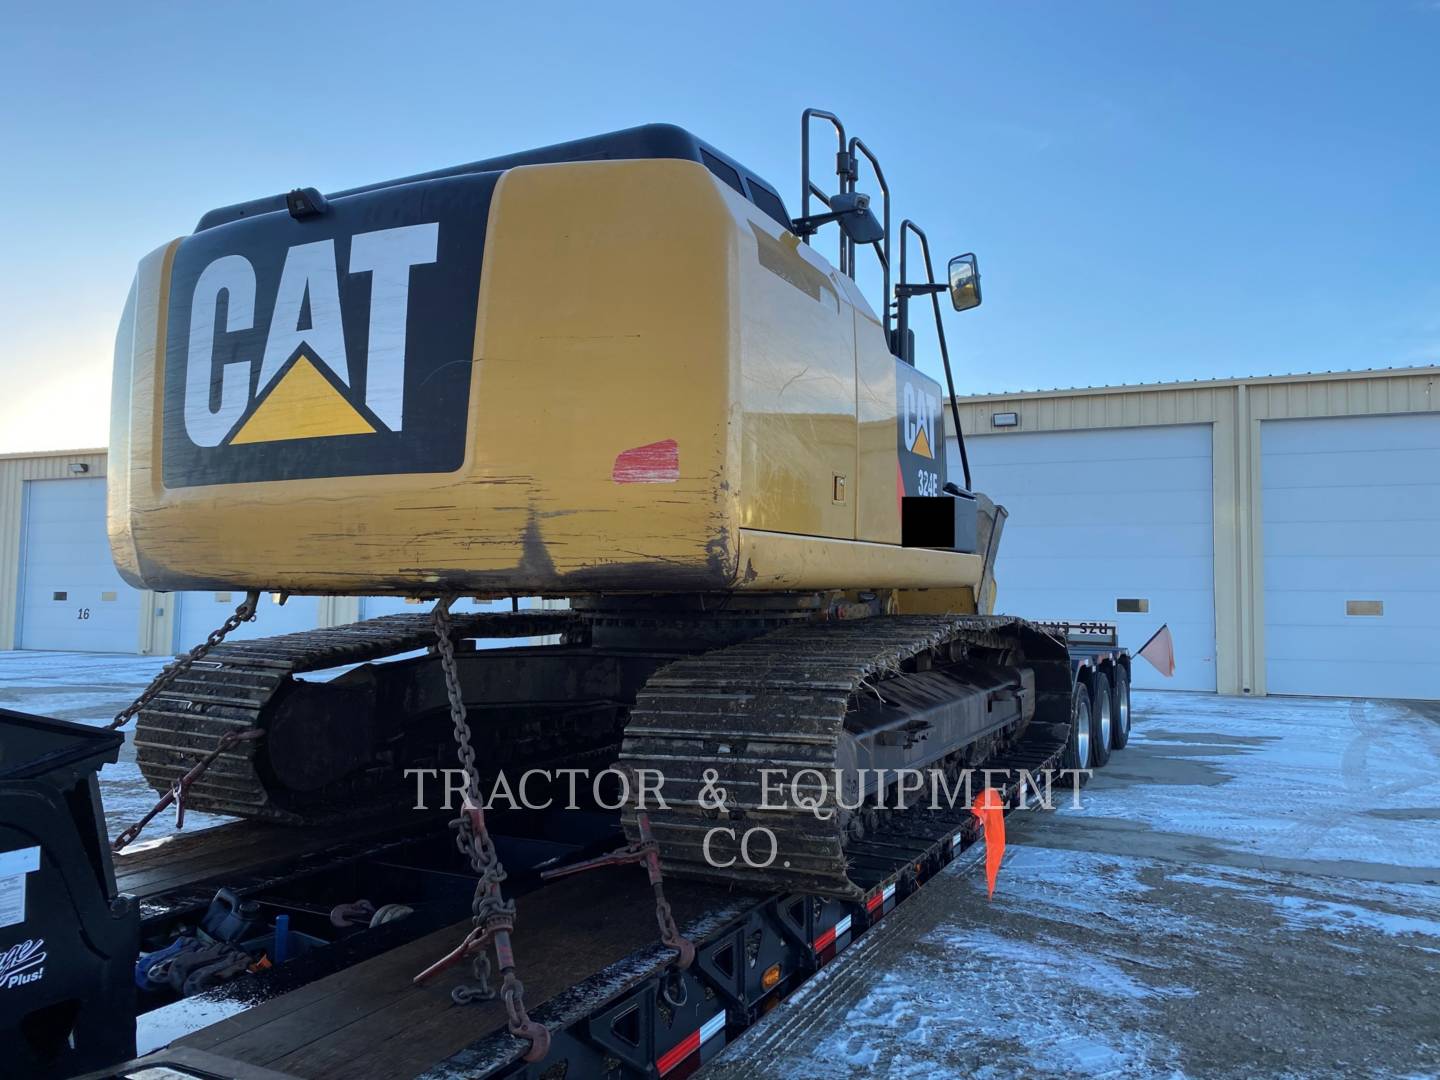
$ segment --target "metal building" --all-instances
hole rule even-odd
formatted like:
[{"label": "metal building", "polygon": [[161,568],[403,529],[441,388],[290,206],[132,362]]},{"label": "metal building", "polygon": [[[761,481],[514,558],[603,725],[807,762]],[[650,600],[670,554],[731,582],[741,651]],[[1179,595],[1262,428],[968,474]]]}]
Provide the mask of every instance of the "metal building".
[{"label": "metal building", "polygon": [[[1123,643],[1136,648],[1162,622],[1173,629],[1178,666],[1172,687],[1234,694],[1293,694],[1440,699],[1440,460],[1440,366],[977,396],[959,400],[974,484],[1010,509],[998,564],[999,608],[1022,616],[1106,618],[1120,624]],[[1136,685],[1166,684],[1141,664]],[[959,470],[954,436],[948,439],[951,473]]]},{"label": "metal building", "polygon": [[[1233,694],[1280,693],[1440,699],[1440,469],[1440,367],[1015,393],[960,399],[975,484],[1010,509],[998,567],[1000,610],[1037,617],[1084,617],[1116,620],[1125,644],[1135,648],[1163,622],[1174,632],[1178,672],[1168,686]],[[59,649],[167,654],[190,647],[216,626],[241,598],[238,593],[152,594],[124,586],[112,566],[105,533],[104,450],[0,455],[0,648]],[[396,598],[292,598],[282,608],[267,596],[257,621],[236,631],[238,637],[327,625],[414,607]],[[1138,685],[1163,685],[1140,665]],[[948,441],[952,473],[959,475],[953,434]]]}]

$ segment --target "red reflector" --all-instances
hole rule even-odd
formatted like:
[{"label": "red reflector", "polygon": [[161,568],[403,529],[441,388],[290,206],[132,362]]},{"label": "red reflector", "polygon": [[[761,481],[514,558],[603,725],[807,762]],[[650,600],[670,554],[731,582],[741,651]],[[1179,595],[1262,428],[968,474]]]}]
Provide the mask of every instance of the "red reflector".
[{"label": "red reflector", "polygon": [[814,950],[818,952],[822,951],[829,946],[833,944],[836,938],[836,932],[833,927],[823,933],[814,941]]},{"label": "red reflector", "polygon": [[884,901],[884,896],[883,892],[873,896],[866,901],[867,911],[873,911],[882,906]]},{"label": "red reflector", "polygon": [[684,1040],[659,1058],[656,1063],[659,1071],[662,1075],[672,1070],[691,1054],[698,1050],[701,1045],[701,1032],[697,1029]]}]

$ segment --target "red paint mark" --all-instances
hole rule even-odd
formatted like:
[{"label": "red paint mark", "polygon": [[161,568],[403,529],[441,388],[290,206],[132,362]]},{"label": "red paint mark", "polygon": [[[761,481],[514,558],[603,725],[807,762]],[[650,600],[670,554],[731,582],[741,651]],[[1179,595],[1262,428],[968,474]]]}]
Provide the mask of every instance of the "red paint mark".
[{"label": "red paint mark", "polygon": [[972,806],[972,814],[980,821],[986,842],[986,869],[989,897],[993,898],[998,873],[1005,849],[1004,809],[1002,796],[995,788],[987,788],[977,795]]},{"label": "red paint mark", "polygon": [[625,450],[616,457],[612,470],[612,480],[616,483],[673,483],[679,479],[678,443],[670,439]]},{"label": "red paint mark", "polygon": [[698,1050],[701,1044],[701,1034],[698,1029],[685,1039],[660,1057],[656,1063],[658,1071],[663,1075],[673,1069],[688,1056]]}]

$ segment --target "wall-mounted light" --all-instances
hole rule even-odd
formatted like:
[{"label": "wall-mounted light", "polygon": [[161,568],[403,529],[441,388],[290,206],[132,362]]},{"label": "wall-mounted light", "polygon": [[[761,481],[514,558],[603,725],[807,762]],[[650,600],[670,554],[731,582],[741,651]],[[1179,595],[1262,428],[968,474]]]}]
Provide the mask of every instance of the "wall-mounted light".
[{"label": "wall-mounted light", "polygon": [[1017,427],[1019,422],[1018,412],[997,412],[992,415],[992,427],[999,428],[1004,428]]},{"label": "wall-mounted light", "polygon": [[73,462],[68,464],[68,471],[72,474],[80,475],[88,473],[90,469],[89,463],[79,462]]}]

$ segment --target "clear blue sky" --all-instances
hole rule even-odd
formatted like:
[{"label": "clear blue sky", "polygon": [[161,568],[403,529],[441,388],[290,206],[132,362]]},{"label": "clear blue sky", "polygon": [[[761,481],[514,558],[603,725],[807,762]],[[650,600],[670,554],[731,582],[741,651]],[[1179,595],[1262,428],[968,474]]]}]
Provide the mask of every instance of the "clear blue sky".
[{"label": "clear blue sky", "polygon": [[0,272],[0,451],[97,444],[105,440],[112,334],[138,257],[191,228],[204,209],[305,184],[331,190],[656,119],[686,125],[770,179],[793,205],[798,184],[798,112],[809,103],[832,108],[881,155],[901,213],[919,220],[943,255],[972,248],[981,255],[986,305],[949,322],[960,392],[1440,363],[1440,0],[1352,2],[906,4],[906,17],[888,29],[872,4],[652,4],[520,5],[403,3],[102,5],[11,8],[0,50],[0,212],[4,235]]}]

